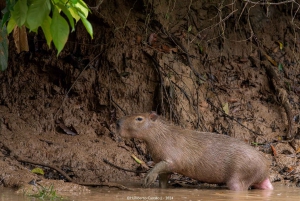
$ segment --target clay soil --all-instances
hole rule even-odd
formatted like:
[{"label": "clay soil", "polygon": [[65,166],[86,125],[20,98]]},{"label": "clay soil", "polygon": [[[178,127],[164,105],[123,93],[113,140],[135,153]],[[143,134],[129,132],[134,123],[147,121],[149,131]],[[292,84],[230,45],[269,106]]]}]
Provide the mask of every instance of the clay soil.
[{"label": "clay soil", "polygon": [[[58,57],[54,48],[48,48],[42,33],[37,34],[29,33],[28,37],[30,48],[29,52],[16,53],[12,36],[10,36],[9,59],[8,69],[0,74],[0,184],[9,187],[17,187],[26,186],[31,181],[53,182],[57,189],[86,191],[86,188],[59,181],[67,178],[50,167],[56,167],[64,172],[76,183],[102,183],[132,181],[140,181],[145,175],[119,170],[104,162],[103,158],[125,169],[137,170],[140,166],[131,156],[133,154],[145,162],[152,161],[143,142],[136,140],[124,140],[115,134],[115,122],[119,117],[137,112],[156,111],[174,123],[187,128],[220,133],[241,139],[264,153],[271,163],[270,174],[272,182],[282,182],[295,185],[299,184],[300,172],[300,135],[298,130],[299,120],[300,71],[299,60],[299,14],[293,4],[275,5],[257,5],[243,2],[219,1],[116,1],[103,1],[99,8],[92,8],[92,13],[89,18],[94,28],[94,40],[90,38],[81,23],[77,24],[75,32],[71,33],[67,45]],[[46,173],[42,176],[30,172],[35,167],[41,167]],[[276,73],[277,80],[268,72],[270,68]],[[90,7],[96,6],[95,1],[86,1]],[[285,104],[291,109],[286,111]]]}]

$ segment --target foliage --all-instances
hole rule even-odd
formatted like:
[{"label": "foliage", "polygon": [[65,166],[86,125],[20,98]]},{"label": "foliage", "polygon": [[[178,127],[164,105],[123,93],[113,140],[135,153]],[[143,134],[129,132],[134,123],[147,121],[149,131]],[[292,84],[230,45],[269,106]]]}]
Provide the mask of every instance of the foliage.
[{"label": "foliage", "polygon": [[[6,6],[4,10],[2,10],[3,16],[0,23],[0,27],[1,33],[6,32],[6,26],[7,28],[7,34],[10,34],[16,27],[21,28],[23,25],[31,31],[37,32],[39,27],[41,27],[47,41],[48,46],[50,47],[52,40],[57,50],[57,55],[61,52],[67,41],[71,27],[71,31],[75,31],[75,24],[80,20],[81,20],[87,31],[93,39],[93,30],[91,25],[87,18],[90,10],[83,0],[6,0]],[[0,43],[0,56],[2,51],[2,46],[6,46],[8,45],[1,40],[3,34],[1,34]],[[5,70],[7,66],[0,64],[0,70]]]},{"label": "foliage", "polygon": [[43,175],[45,174],[43,169],[39,168],[35,168],[30,171],[33,173]]},{"label": "foliage", "polygon": [[48,188],[45,187],[40,185],[39,188],[39,189],[38,193],[34,194],[28,194],[29,197],[33,197],[38,198],[44,200],[62,200],[63,198],[61,196],[57,195],[55,190],[53,189],[53,185],[52,185]]}]

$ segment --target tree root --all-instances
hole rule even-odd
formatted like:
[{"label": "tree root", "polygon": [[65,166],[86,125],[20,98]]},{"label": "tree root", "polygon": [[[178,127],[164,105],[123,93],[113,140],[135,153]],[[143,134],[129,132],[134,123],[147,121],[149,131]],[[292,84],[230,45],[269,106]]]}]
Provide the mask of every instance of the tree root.
[{"label": "tree root", "polygon": [[272,84],[274,88],[276,93],[277,99],[279,102],[283,107],[286,113],[288,122],[288,127],[287,134],[286,136],[288,140],[292,140],[294,137],[294,135],[292,123],[292,114],[290,105],[288,101],[288,94],[284,88],[283,85],[273,67],[265,61],[261,63],[262,65],[266,70],[268,76],[269,76],[271,83]]}]

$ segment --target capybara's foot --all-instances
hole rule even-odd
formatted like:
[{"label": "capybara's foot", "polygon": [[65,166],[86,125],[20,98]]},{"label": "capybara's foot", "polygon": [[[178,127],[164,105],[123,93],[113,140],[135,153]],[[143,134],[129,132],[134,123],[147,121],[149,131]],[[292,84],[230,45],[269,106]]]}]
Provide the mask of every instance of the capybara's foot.
[{"label": "capybara's foot", "polygon": [[158,174],[151,171],[150,171],[146,177],[144,181],[143,187],[144,185],[144,187],[148,187],[153,183],[154,183],[156,179],[158,176]]},{"label": "capybara's foot", "polygon": [[253,187],[257,189],[268,190],[273,190],[273,186],[270,181],[268,177],[267,179],[266,179],[260,183],[256,184],[253,185]]},{"label": "capybara's foot", "polygon": [[227,182],[227,186],[230,190],[239,191],[244,191],[248,190],[248,187],[243,185],[243,183],[236,180],[230,180],[232,181]]}]

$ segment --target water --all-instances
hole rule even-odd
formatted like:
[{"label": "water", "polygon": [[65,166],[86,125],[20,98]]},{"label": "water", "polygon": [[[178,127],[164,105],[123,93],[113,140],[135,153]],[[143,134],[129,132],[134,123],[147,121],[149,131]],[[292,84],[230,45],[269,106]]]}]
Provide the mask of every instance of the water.
[{"label": "water", "polygon": [[[273,191],[259,190],[252,190],[241,192],[236,192],[228,190],[222,189],[214,189],[172,188],[168,189],[148,188],[147,189],[141,188],[133,188],[133,191],[124,191],[112,188],[90,188],[92,192],[84,195],[64,194],[64,200],[84,201],[85,200],[91,201],[102,200],[113,201],[117,200],[146,201],[156,201],[160,200],[169,201],[181,200],[186,201],[205,201],[207,200],[230,201],[234,200],[239,201],[247,200],[248,201],[266,201],[270,200],[275,201],[300,201],[300,188],[294,187],[288,187],[282,184],[274,184],[275,189]],[[13,189],[5,188],[0,188],[0,201],[26,201],[39,200],[23,195],[17,195]]]}]

